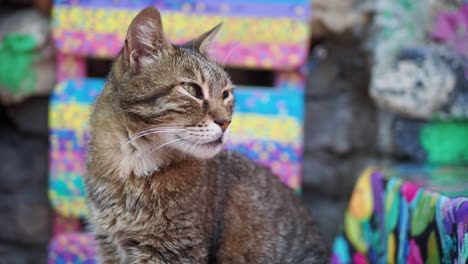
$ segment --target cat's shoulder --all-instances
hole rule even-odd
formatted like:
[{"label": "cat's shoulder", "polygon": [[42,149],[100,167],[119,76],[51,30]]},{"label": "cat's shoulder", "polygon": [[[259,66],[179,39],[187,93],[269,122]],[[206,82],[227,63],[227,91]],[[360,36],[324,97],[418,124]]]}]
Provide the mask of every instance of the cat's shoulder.
[{"label": "cat's shoulder", "polygon": [[230,150],[223,150],[217,155],[216,156],[214,160],[218,165],[219,166],[223,168],[231,168],[237,170],[244,170],[249,171],[261,166],[256,164],[255,162],[243,154],[236,151]]},{"label": "cat's shoulder", "polygon": [[243,154],[236,151],[230,150],[223,150],[212,160],[216,163],[215,167],[225,176],[227,176],[233,180],[239,180],[245,182],[266,180],[274,175],[268,168],[267,168],[255,162],[251,159]]}]

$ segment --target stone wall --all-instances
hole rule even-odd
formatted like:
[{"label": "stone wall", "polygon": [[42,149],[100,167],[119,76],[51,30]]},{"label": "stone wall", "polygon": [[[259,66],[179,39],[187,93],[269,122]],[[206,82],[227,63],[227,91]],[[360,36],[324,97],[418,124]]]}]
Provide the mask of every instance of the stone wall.
[{"label": "stone wall", "polygon": [[20,104],[9,108],[0,105],[0,248],[0,264],[23,264],[32,263],[36,264],[46,263],[47,255],[47,244],[51,235],[51,222],[52,216],[47,195],[48,147],[47,113],[48,109],[48,97],[43,97],[31,98]]},{"label": "stone wall", "polygon": [[308,78],[306,94],[305,145],[303,180],[303,200],[312,212],[322,231],[328,245],[331,245],[343,222],[343,213],[355,182],[360,173],[366,166],[383,162],[377,146],[378,125],[378,117],[377,110],[368,93],[369,73],[368,55],[363,51],[361,40],[354,37],[351,33],[332,37],[319,44],[314,45],[311,54],[311,66]]}]

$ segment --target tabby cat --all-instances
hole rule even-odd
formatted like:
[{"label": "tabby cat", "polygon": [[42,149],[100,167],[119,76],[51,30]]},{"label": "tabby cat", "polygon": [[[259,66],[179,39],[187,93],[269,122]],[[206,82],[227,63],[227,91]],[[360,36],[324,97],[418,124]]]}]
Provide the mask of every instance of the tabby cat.
[{"label": "tabby cat", "polygon": [[99,262],[107,263],[325,263],[327,258],[322,241],[306,209],[302,206],[293,191],[286,187],[271,172],[239,154],[221,149],[228,133],[234,106],[233,85],[225,71],[207,56],[207,49],[221,24],[185,45],[170,44],[164,34],[159,11],[151,6],[141,11],[129,26],[124,47],[115,60],[103,90],[96,102],[91,119],[91,136],[85,181],[90,212],[90,224],[98,243]]}]

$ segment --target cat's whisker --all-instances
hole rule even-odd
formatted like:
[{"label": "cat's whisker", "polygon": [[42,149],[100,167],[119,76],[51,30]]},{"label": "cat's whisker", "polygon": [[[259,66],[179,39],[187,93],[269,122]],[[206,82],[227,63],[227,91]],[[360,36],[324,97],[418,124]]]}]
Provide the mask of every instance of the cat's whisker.
[{"label": "cat's whisker", "polygon": [[[188,144],[188,142],[186,141],[181,141],[180,143],[180,141],[176,143],[178,144],[177,147],[180,147],[184,145],[184,144]],[[171,148],[168,152],[168,154],[175,149],[175,146],[171,147]]]},{"label": "cat's whisker", "polygon": [[[132,134],[129,138],[128,136],[128,141],[132,141],[134,140],[150,134],[153,134],[161,132],[181,132],[186,130],[184,129],[150,129],[138,133]],[[124,142],[121,143],[125,143],[125,140]]]},{"label": "cat's whisker", "polygon": [[174,130],[166,129],[166,130],[154,128],[152,129],[144,130],[131,135],[128,139],[129,140],[122,140],[116,148],[115,147],[114,154],[114,159],[117,154],[118,150],[126,146],[137,139],[145,136],[155,134],[164,133],[181,132],[186,130],[184,129],[178,130]]},{"label": "cat's whisker", "polygon": [[149,129],[135,133],[129,136],[126,141],[120,141],[122,142],[118,145],[120,146],[125,145],[139,138],[152,134],[162,133],[177,132],[181,132],[186,130],[187,129],[171,128],[162,129],[164,128],[151,128],[153,129]]},{"label": "cat's whisker", "polygon": [[152,150],[147,154],[146,153],[145,158],[147,158],[155,151],[169,144],[179,141],[190,138],[191,137],[193,136],[188,136],[186,137],[178,138],[167,142],[161,145],[160,145]]},{"label": "cat's whisker", "polygon": [[203,140],[201,139],[200,139],[196,142],[198,143],[194,143],[192,148],[190,152],[189,158],[192,157],[193,157],[193,153],[194,151],[197,147],[198,146],[199,146],[201,141]]},{"label": "cat's whisker", "polygon": [[232,53],[238,46],[234,46],[227,54],[223,60],[223,62],[221,64],[224,69],[225,65],[225,64],[231,55]]},{"label": "cat's whisker", "polygon": [[174,126],[163,126],[159,125],[159,126],[152,128],[137,132],[133,134],[129,135],[128,139],[129,138],[130,138],[137,135],[148,132],[148,131],[161,130],[170,130],[174,129],[181,130],[186,130],[184,127],[183,129],[181,125],[180,127]]},{"label": "cat's whisker", "polygon": [[190,142],[185,142],[186,144],[183,151],[181,153],[180,157],[179,157],[181,161],[184,157],[185,158],[186,155],[188,155],[187,152],[188,147],[192,146],[188,143]]}]

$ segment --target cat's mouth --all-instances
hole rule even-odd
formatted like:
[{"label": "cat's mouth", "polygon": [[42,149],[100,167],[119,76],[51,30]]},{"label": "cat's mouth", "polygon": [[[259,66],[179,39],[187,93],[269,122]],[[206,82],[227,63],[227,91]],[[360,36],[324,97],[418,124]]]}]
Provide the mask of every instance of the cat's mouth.
[{"label": "cat's mouth", "polygon": [[179,136],[175,136],[185,143],[175,145],[175,148],[179,149],[182,152],[187,154],[198,158],[205,159],[211,158],[217,154],[221,150],[223,145],[226,141],[226,132],[220,135],[222,136],[212,138],[212,140],[206,140],[202,142],[200,137],[194,138],[192,137],[186,138]]},{"label": "cat's mouth", "polygon": [[[201,143],[199,142],[195,143],[191,141],[189,142],[196,144],[200,146],[211,147],[218,147],[220,145],[224,144],[224,139],[225,135],[223,134],[217,139],[209,142],[205,142]],[[179,139],[184,140],[184,138],[177,135],[176,134],[176,138]]]},{"label": "cat's mouth", "polygon": [[211,147],[216,147],[222,144],[223,144],[222,138],[223,138],[222,136],[220,137],[216,140],[202,144],[200,144],[206,146]]}]

